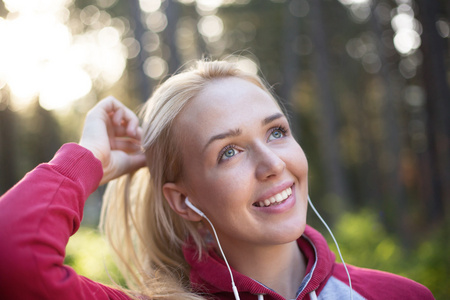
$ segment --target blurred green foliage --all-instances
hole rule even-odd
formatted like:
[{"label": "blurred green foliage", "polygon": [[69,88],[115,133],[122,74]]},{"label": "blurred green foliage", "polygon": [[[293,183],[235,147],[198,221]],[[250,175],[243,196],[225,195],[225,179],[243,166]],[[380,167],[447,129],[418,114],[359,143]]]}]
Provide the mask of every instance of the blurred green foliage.
[{"label": "blurred green foliage", "polygon": [[[375,212],[368,210],[363,210],[357,213],[345,213],[338,221],[334,227],[333,232],[339,244],[341,252],[346,263],[365,268],[376,269],[393,273],[409,278],[426,286],[431,290],[436,299],[449,299],[450,293],[450,286],[448,282],[450,266],[445,229],[437,229],[432,236],[424,237],[422,243],[408,251],[395,236],[386,230]],[[330,247],[336,254],[338,253],[332,239],[327,237]]]},{"label": "blurred green foliage", "polygon": [[110,285],[118,284],[125,286],[124,280],[114,262],[111,251],[104,237],[100,234],[98,230],[88,227],[84,227],[82,226],[76,234],[70,238],[69,242],[66,248],[66,252],[65,263],[75,269],[77,273],[95,281]]},{"label": "blurred green foliage", "polygon": [[[450,286],[447,282],[449,277],[450,263],[444,229],[436,230],[433,236],[424,238],[425,242],[408,252],[395,237],[386,230],[378,218],[377,214],[369,210],[363,210],[357,213],[345,213],[338,221],[333,229],[335,235],[346,263],[361,267],[376,269],[393,273],[409,278],[426,286],[431,290],[436,299],[447,299],[450,295]],[[66,263],[74,268],[78,273],[96,281],[108,284],[113,283],[112,279],[119,284],[124,285],[124,281],[115,265],[106,242],[97,230],[87,227],[81,227],[77,234],[71,238],[67,247]],[[325,234],[331,248],[337,255],[337,250],[331,238]],[[323,232],[322,228],[316,228]]]}]

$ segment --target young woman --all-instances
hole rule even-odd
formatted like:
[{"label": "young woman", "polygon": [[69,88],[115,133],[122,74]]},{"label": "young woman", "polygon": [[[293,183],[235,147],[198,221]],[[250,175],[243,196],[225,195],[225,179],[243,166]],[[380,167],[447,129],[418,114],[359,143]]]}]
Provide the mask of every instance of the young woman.
[{"label": "young woman", "polygon": [[[273,96],[259,77],[241,71],[233,63],[223,62],[198,62],[195,68],[171,77],[157,89],[142,111],[142,130],[138,125],[138,118],[113,97],[103,100],[88,113],[80,143],[63,145],[51,162],[39,166],[1,198],[0,205],[0,295],[13,299],[41,298],[56,299],[108,299],[112,298],[191,299],[434,299],[428,289],[408,279],[391,274],[348,266],[348,274],[344,265],[335,262],[335,257],[320,234],[306,224],[308,196],[308,163],[302,150],[291,134],[288,120]],[[70,268],[63,265],[65,246],[70,236],[78,230],[85,200],[96,187],[120,176],[109,184],[104,199],[102,226],[119,258],[128,289],[108,287],[78,275]]]}]

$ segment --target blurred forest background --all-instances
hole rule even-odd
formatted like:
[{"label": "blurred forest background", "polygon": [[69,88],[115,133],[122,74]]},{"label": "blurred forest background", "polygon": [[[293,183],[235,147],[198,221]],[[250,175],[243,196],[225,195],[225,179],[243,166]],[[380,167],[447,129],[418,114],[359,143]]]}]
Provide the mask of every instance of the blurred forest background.
[{"label": "blurred forest background", "polygon": [[[360,266],[380,269],[406,276],[428,286],[438,299],[449,299],[450,260],[449,256],[450,220],[450,1],[443,0],[95,0],[4,0],[0,2],[0,190],[2,194],[39,163],[49,160],[63,142],[78,142],[85,113],[101,98],[111,94],[134,109],[147,99],[156,85],[182,66],[202,57],[221,58],[233,54],[233,59],[250,72],[262,72],[288,110],[297,139],[307,154],[310,165],[310,195],[316,206],[334,230],[347,262]],[[81,273],[94,279],[110,282],[104,267],[112,264],[103,241],[96,230],[103,187],[91,196],[86,207],[83,228],[69,243],[67,261]],[[308,222],[328,236],[311,211]],[[120,281],[111,266],[110,275]]]}]

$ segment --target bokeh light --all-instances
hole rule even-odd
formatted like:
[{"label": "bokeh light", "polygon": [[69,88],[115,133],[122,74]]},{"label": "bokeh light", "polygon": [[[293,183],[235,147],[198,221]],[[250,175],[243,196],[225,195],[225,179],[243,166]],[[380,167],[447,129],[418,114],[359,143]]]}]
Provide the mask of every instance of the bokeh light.
[{"label": "bokeh light", "polygon": [[245,71],[253,74],[257,74],[259,69],[258,65],[252,60],[248,58],[240,58],[237,63],[238,63],[239,68]]},{"label": "bokeh light", "polygon": [[168,66],[166,61],[160,57],[156,56],[152,56],[148,58],[147,58],[145,62],[144,63],[144,71],[146,75],[153,79],[160,79],[167,74],[168,70]]},{"label": "bokeh light", "polygon": [[246,72],[253,74],[258,74],[259,68],[258,63],[256,62],[252,59],[248,57],[242,56],[233,56],[226,59],[229,61],[237,64],[238,68]]},{"label": "bokeh light", "polygon": [[160,45],[160,39],[158,35],[153,32],[149,31],[145,32],[147,33],[144,33],[141,39],[143,49],[148,52],[150,53],[159,49]]},{"label": "bokeh light", "polygon": [[289,7],[288,7],[291,14],[296,17],[305,17],[309,12],[310,7],[309,6],[308,2],[305,0],[300,0],[298,1],[292,1],[289,3]]},{"label": "bokeh light", "polygon": [[161,0],[139,0],[139,3],[141,8],[144,12],[149,13],[156,12],[161,6]]},{"label": "bokeh light", "polygon": [[131,37],[127,38],[125,38],[122,42],[127,48],[127,58],[130,59],[137,57],[141,50],[141,48],[140,44],[135,38]]},{"label": "bokeh light", "polygon": [[148,14],[145,21],[146,21],[147,28],[152,31],[157,33],[162,31],[166,28],[168,23],[166,15],[160,11],[155,11],[155,12]]},{"label": "bokeh light", "polygon": [[211,12],[214,11],[223,4],[223,0],[197,0],[196,4],[199,11],[207,12]]},{"label": "bokeh light", "polygon": [[224,28],[223,22],[222,21],[220,17],[213,15],[209,15],[211,16],[206,16],[201,18],[198,25],[198,29],[200,33],[210,41],[217,41],[222,35]]},{"label": "bokeh light", "polygon": [[407,4],[400,4],[396,10],[397,14],[393,17],[391,21],[391,25],[395,32],[394,40],[393,40],[396,50],[400,53],[406,55],[413,53],[420,47],[421,43],[420,32],[421,34],[421,26],[419,22],[414,18],[414,12],[411,6]]},{"label": "bokeh light", "polygon": [[73,0],[2,0],[7,10],[11,12],[20,12],[24,13],[37,12],[44,12],[48,13],[53,14],[58,11],[62,8],[73,2]]},{"label": "bokeh light", "polygon": [[[388,25],[390,21],[391,30],[384,30],[381,34],[381,41],[384,47],[388,49],[394,49],[404,57],[408,57],[415,54],[421,45],[421,39],[422,27],[419,21],[415,17],[414,9],[408,1],[398,1],[398,6],[392,9],[386,4],[380,4],[375,7],[374,11],[377,17],[377,21],[382,25]],[[381,59],[378,53],[377,41],[380,37],[374,37],[367,34],[363,34],[359,37],[350,39],[346,44],[346,52],[353,58],[361,61],[362,65],[366,72],[373,74],[379,72],[382,66]],[[357,22],[366,22],[371,16],[371,6],[373,3],[369,0],[338,0],[348,8],[351,16]],[[416,59],[402,59],[399,64],[399,71],[404,78],[408,79],[415,76],[417,67],[420,63],[415,63]],[[442,27],[442,32],[445,34],[446,29],[445,22],[435,24]]]},{"label": "bokeh light", "polygon": [[[89,93],[92,87],[92,83],[88,74],[78,66],[70,63],[58,63],[56,62],[52,65],[48,65],[47,68],[42,75],[45,80],[40,85],[40,89],[39,104],[45,109],[50,110],[63,108],[76,100]],[[67,74],[63,78],[60,74]],[[76,81],[76,85],[72,84]]]},{"label": "bokeh light", "polygon": [[340,0],[338,1],[345,5],[360,4],[371,4],[371,1],[369,0]]},{"label": "bokeh light", "polygon": [[399,52],[403,54],[407,54],[410,53],[419,48],[421,41],[419,34],[415,31],[407,28],[402,28],[396,32],[396,34],[394,38],[394,43],[395,47]]},{"label": "bokeh light", "polygon": [[444,38],[446,38],[450,37],[450,23],[445,20],[441,19],[436,22],[436,27],[440,36]]},{"label": "bokeh light", "polygon": [[[127,29],[123,21],[113,18],[105,12],[92,5],[87,6],[80,11],[78,25],[69,29],[68,23],[72,25],[78,22],[72,22],[68,7],[73,1],[54,0],[40,1],[23,0],[19,1],[4,1],[6,7],[10,12],[5,19],[0,19],[0,34],[2,38],[2,47],[0,47],[0,82],[4,82],[9,88],[11,96],[11,107],[16,110],[25,108],[37,99],[42,107],[49,110],[67,108],[76,100],[88,94],[95,83],[98,88],[110,86],[120,78],[125,68],[128,50],[121,42],[122,36]],[[107,6],[112,1],[103,3]]]}]

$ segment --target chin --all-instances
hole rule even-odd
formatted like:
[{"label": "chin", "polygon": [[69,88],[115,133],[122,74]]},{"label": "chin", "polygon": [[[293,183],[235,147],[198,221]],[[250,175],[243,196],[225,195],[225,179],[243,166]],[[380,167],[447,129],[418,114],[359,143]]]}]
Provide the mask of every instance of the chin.
[{"label": "chin", "polygon": [[296,219],[298,220],[295,220],[294,224],[280,225],[280,231],[279,231],[271,236],[271,239],[274,243],[279,244],[284,244],[293,242],[300,238],[303,234],[305,230],[306,225],[306,221],[304,219],[300,220]]}]

